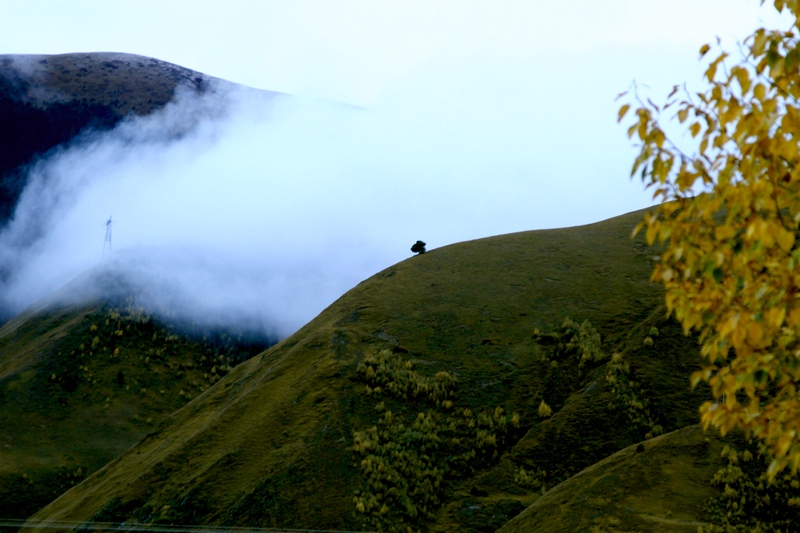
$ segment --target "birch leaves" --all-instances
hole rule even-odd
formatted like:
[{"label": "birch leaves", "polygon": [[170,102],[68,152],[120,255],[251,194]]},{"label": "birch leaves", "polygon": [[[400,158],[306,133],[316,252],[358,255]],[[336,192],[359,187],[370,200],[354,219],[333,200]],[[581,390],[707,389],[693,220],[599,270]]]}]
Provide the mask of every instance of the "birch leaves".
[{"label": "birch leaves", "polygon": [[[627,134],[641,142],[632,170],[661,203],[638,227],[650,244],[660,243],[663,251],[651,277],[665,286],[667,307],[688,331],[698,332],[706,365],[691,377],[692,385],[707,381],[717,401],[701,405],[702,425],[716,427],[724,434],[738,427],[763,440],[775,457],[767,472],[771,477],[788,466],[795,473],[800,465],[800,288],[800,245],[796,242],[800,218],[800,44],[798,40],[800,0],[774,0],[775,8],[792,14],[793,24],[789,31],[758,30],[743,42],[741,62],[730,66],[730,55],[720,50],[705,70],[706,91],[692,94],[676,85],[662,108],[651,101],[642,102],[636,94],[618,110],[621,122],[635,106],[635,118]],[[675,117],[697,144],[694,154],[686,154],[668,139],[659,121],[667,114]],[[713,52],[707,44],[700,49],[701,58]]]}]

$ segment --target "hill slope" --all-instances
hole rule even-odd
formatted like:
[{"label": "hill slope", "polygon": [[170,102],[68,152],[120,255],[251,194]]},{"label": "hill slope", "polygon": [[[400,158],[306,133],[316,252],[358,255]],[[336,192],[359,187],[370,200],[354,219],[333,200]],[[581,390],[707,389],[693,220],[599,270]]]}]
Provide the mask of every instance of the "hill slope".
[{"label": "hill slope", "polygon": [[79,305],[61,305],[51,302],[23,313],[0,328],[0,452],[0,516],[4,518],[25,518],[137,442],[164,417],[210,386],[235,365],[251,355],[253,347],[229,337],[200,339],[187,337],[151,318],[140,309],[97,300]]},{"label": "hill slope", "polygon": [[[484,531],[496,529],[533,502],[545,491],[598,461],[649,436],[695,423],[697,406],[705,391],[688,391],[688,374],[698,363],[696,342],[684,336],[676,324],[664,321],[660,288],[647,281],[651,267],[647,246],[629,235],[643,213],[637,212],[589,226],[506,235],[449,246],[404,261],[359,284],[294,335],[238,367],[212,387],[167,418],[142,441],[32,517],[29,526],[43,520],[114,521],[351,529],[415,527],[446,531]],[[552,408],[552,416],[539,416],[542,401]]]},{"label": "hill slope", "polygon": [[498,531],[505,533],[534,531],[542,532],[579,531],[594,527],[601,531],[669,531],[695,533],[699,527],[709,527],[709,523],[699,518],[702,503],[715,497],[720,492],[710,484],[715,472],[725,464],[720,456],[724,445],[717,437],[704,433],[697,424],[650,440],[637,452],[637,446],[631,446],[595,464],[550,490],[524,511]]}]

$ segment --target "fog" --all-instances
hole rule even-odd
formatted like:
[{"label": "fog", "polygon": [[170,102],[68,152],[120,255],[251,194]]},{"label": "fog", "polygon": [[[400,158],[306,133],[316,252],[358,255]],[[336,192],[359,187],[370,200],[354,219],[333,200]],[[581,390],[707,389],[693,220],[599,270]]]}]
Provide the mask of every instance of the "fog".
[{"label": "fog", "polygon": [[[635,151],[616,119],[616,95],[637,81],[641,97],[662,103],[673,84],[686,82],[693,91],[703,77],[697,49],[719,35],[728,49],[758,26],[786,27],[770,6],[747,0],[681,0],[671,3],[635,0],[547,2],[541,1],[387,0],[375,3],[353,0],[284,2],[236,0],[199,9],[187,0],[126,2],[31,0],[9,4],[0,23],[0,48],[4,53],[131,52],[168,61],[214,76],[268,90],[304,95],[265,102],[250,92],[200,99],[184,94],[160,115],[131,121],[106,134],[90,136],[37,164],[13,221],[0,234],[0,308],[17,312],[89,269],[106,268],[135,280],[152,301],[196,321],[254,326],[287,336],[362,279],[412,255],[409,248],[419,238],[432,250],[457,242],[511,232],[591,223],[651,205],[650,195],[628,178]],[[102,258],[104,222],[113,215],[113,256]],[[683,148],[683,130],[667,118],[664,129]]]},{"label": "fog", "polygon": [[[619,146],[628,143],[622,133],[613,138],[587,126],[599,122],[613,128],[612,87],[582,96],[579,76],[561,81],[562,88],[574,80],[574,94],[557,93],[547,84],[547,65],[535,72],[489,65],[426,77],[426,84],[400,84],[368,109],[300,97],[263,98],[254,91],[240,90],[204,96],[181,92],[161,113],[125,121],[108,133],[90,133],[36,164],[12,220],[0,234],[0,266],[8,274],[0,291],[3,307],[17,313],[89,269],[101,267],[121,274],[145,290],[150,305],[169,309],[182,317],[205,324],[254,327],[283,337],[293,332],[361,280],[412,255],[409,248],[418,239],[427,242],[429,250],[457,242],[511,232],[593,222],[649,204],[639,184],[627,181],[628,158],[619,156]],[[112,254],[103,254],[105,222],[112,215]],[[553,136],[551,128],[574,123],[568,137]],[[617,175],[619,187],[608,191],[608,174]],[[584,104],[565,105],[580,96]]]}]

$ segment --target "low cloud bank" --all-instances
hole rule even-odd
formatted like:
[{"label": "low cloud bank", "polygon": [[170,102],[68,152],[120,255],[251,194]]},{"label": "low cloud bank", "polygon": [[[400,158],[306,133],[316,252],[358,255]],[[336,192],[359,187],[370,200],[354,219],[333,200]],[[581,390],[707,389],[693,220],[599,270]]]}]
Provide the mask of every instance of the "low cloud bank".
[{"label": "low cloud bank", "polygon": [[[491,72],[490,82],[465,76],[447,77],[428,87],[403,86],[368,110],[295,97],[264,98],[249,90],[206,96],[181,94],[159,114],[126,121],[110,132],[89,135],[35,164],[12,221],[0,232],[0,308],[16,313],[85,271],[100,265],[144,288],[152,301],[188,320],[211,326],[244,327],[282,336],[292,333],[362,279],[411,255],[409,248],[418,238],[427,242],[430,249],[455,242],[515,231],[590,222],[623,212],[632,200],[644,203],[637,189],[604,199],[604,211],[580,211],[604,195],[575,161],[593,157],[599,173],[619,171],[603,154],[608,145],[601,138],[577,148],[583,134],[577,126],[574,139],[556,141],[548,135],[548,121],[564,119],[555,99],[549,102],[529,93],[534,81]],[[113,215],[113,256],[102,258],[106,220]]]}]

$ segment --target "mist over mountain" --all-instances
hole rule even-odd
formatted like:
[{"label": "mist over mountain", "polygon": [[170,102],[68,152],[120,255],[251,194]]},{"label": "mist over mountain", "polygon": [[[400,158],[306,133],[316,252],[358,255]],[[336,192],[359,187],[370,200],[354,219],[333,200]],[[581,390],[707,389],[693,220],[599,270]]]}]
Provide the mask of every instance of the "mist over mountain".
[{"label": "mist over mountain", "polygon": [[[410,84],[368,109],[245,88],[145,58],[122,61],[117,54],[79,56],[73,68],[52,66],[53,56],[28,58],[26,65],[48,65],[47,75],[28,75],[29,83],[12,83],[18,101],[47,108],[59,102],[80,100],[112,110],[121,119],[101,127],[85,126],[74,138],[38,155],[21,168],[23,188],[0,235],[0,305],[8,315],[16,313],[86,270],[102,264],[140,286],[154,307],[168,308],[189,320],[205,324],[248,325],[282,337],[292,332],[350,288],[374,272],[410,255],[409,246],[421,237],[434,249],[444,244],[549,225],[556,227],[566,211],[576,211],[569,194],[574,185],[550,178],[569,160],[548,160],[546,132],[536,111],[525,105],[529,80],[514,72],[518,89],[508,89],[511,70],[494,70],[488,79],[476,79],[473,74],[452,72],[424,90]],[[103,258],[104,224],[112,216],[113,256]],[[91,83],[79,81],[89,62],[105,73]],[[152,76],[151,65],[162,73],[134,84],[137,74]],[[172,92],[153,88],[165,77]],[[104,96],[64,98],[63,93]]]},{"label": "mist over mountain", "polygon": [[69,142],[86,131],[102,131],[112,128],[128,115],[142,116],[162,108],[172,99],[177,90],[211,93],[233,84],[162,61],[131,54],[111,53],[30,55],[0,55],[0,122],[4,126],[0,132],[0,222],[6,222],[27,182],[27,167],[35,160],[55,147]]}]

